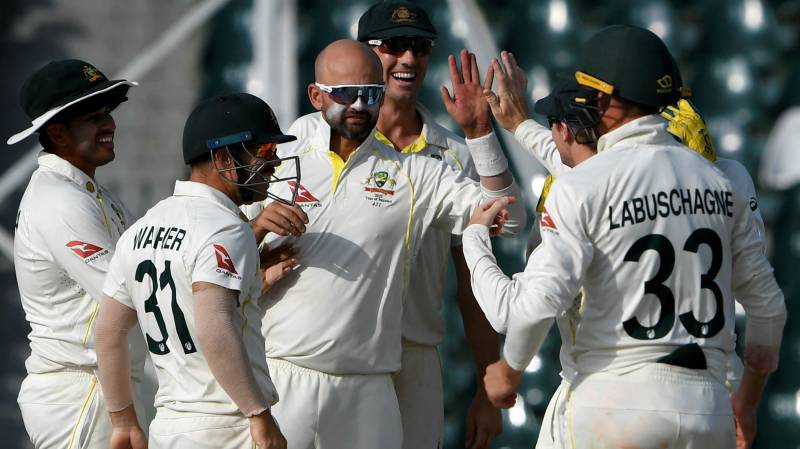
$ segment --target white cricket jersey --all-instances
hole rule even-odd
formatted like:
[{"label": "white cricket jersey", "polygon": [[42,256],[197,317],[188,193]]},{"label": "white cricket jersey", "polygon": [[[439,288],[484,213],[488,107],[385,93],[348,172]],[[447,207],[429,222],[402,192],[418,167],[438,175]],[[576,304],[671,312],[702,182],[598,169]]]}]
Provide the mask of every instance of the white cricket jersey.
[{"label": "white cricket jersey", "polygon": [[477,295],[503,294],[511,308],[504,356],[513,368],[524,369],[545,337],[547,321],[572,307],[580,286],[584,285],[585,297],[572,353],[579,373],[603,371],[624,372],[656,360],[684,344],[697,343],[703,348],[712,374],[724,381],[728,353],[733,350],[734,294],[753,318],[768,320],[781,314],[783,298],[764,255],[747,199],[739,197],[730,181],[718,168],[671,138],[659,116],[648,116],[633,121],[601,137],[597,154],[557,179],[546,202],[541,224],[542,243],[532,254],[525,270],[510,280],[489,263],[489,245],[485,227],[471,226],[464,236],[465,255],[478,287]]},{"label": "white cricket jersey", "polygon": [[[402,334],[404,339],[421,345],[436,346],[443,341],[446,331],[445,322],[441,313],[451,246],[460,244],[460,238],[431,226],[422,237],[422,243],[411,270],[407,298],[403,306]],[[429,111],[419,104],[417,110],[423,122],[423,128],[418,140],[400,151],[433,158],[444,162],[454,170],[462,172],[472,180],[478,181],[479,179],[464,139],[435,122]],[[288,133],[303,138],[312,137],[321,120],[319,112],[301,117],[293,123]],[[377,130],[376,137],[389,147],[393,147],[392,143]]]},{"label": "white cricket jersey", "polygon": [[[303,177],[297,193],[298,205],[307,212],[309,220],[305,234],[299,237],[276,238],[268,242],[271,248],[287,241],[299,250],[299,267],[268,291],[268,312],[263,328],[266,337],[268,357],[282,358],[301,366],[333,374],[388,373],[399,370],[401,349],[401,315],[411,267],[418,263],[423,236],[432,226],[445,233],[460,233],[484,195],[479,184],[434,159],[399,153],[379,142],[373,132],[346,162],[329,149],[330,127],[319,116],[314,138],[279,146],[280,157],[299,156]],[[504,227],[507,233],[517,232],[525,225],[524,209],[512,209],[511,226]],[[289,194],[292,182],[269,186],[278,195]],[[263,209],[263,204],[244,208],[251,219]],[[483,140],[496,139],[490,135]]]},{"label": "white cricket jersey", "polygon": [[[537,158],[553,176],[569,171],[572,168],[564,164],[561,160],[550,130],[530,118],[519,125],[515,131],[515,136],[521,144]],[[734,193],[741,198],[746,199],[756,224],[756,231],[765,251],[765,226],[759,210],[757,197],[752,179],[744,166],[736,160],[718,157],[715,164],[731,181]],[[576,301],[571,308],[562,315],[556,317],[556,322],[562,341],[562,346],[560,350],[560,360],[562,367],[562,377],[571,380],[572,376],[576,371],[574,361],[571,356],[577,324],[580,319],[580,301]],[[547,196],[544,191],[542,197]]]},{"label": "white cricket jersey", "polygon": [[215,379],[196,341],[192,284],[196,282],[209,282],[239,293],[235,325],[241,330],[243,342],[258,385],[271,405],[277,401],[264,356],[264,340],[260,329],[263,312],[258,303],[261,285],[258,250],[251,227],[239,215],[239,208],[223,193],[205,184],[188,181],[178,181],[175,186],[174,195],[158,203],[124,233],[120,239],[102,293],[135,310],[155,368],[159,385],[154,405],[175,411],[209,414],[238,414],[239,409]]},{"label": "white cricket jersey", "polygon": [[71,367],[96,367],[96,355],[94,349],[94,321],[101,296],[101,288],[116,242],[127,226],[130,215],[119,201],[107,190],[82,171],[58,156],[42,151],[38,158],[39,167],[33,174],[23,196],[17,216],[14,244],[14,263],[22,305],[31,328],[29,335],[31,354],[26,363],[27,373],[44,373]]}]

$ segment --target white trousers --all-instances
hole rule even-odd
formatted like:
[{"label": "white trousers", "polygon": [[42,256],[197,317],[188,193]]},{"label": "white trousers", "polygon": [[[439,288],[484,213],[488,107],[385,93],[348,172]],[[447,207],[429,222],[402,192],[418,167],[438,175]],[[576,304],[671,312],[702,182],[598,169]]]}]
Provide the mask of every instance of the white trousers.
[{"label": "white trousers", "polygon": [[566,415],[567,405],[567,396],[569,395],[570,385],[568,381],[562,380],[549,402],[542,421],[535,449],[566,449],[569,447],[563,445],[563,441],[567,441],[566,434],[568,436]]},{"label": "white trousers", "polygon": [[389,374],[356,375],[333,375],[305,368],[283,360],[267,358],[269,371],[280,400],[271,410],[287,441],[289,449],[402,449],[402,425],[396,395]]},{"label": "white trousers", "polygon": [[29,374],[22,382],[18,400],[24,424],[35,449],[107,449],[110,443],[111,425],[109,416],[105,406],[102,392],[93,371],[76,369],[42,374]]},{"label": "white trousers", "polygon": [[437,449],[442,446],[443,426],[444,421],[442,379],[440,358],[436,347],[417,345],[403,341],[402,369],[393,376],[393,381],[399,404],[403,430],[403,449]]},{"label": "white trousers", "polygon": [[249,420],[242,416],[229,416],[180,413],[159,409],[150,426],[148,445],[149,449],[256,449],[250,433]]},{"label": "white trousers", "polygon": [[[650,363],[633,372],[622,375],[603,373],[579,375],[565,387],[566,393],[554,398],[552,434],[554,445],[541,448],[589,449],[621,448],[660,449],[729,449],[735,447],[735,426],[728,390],[704,370],[694,370],[657,363]],[[566,401],[564,412],[560,412],[562,399]],[[563,433],[558,429],[567,429]]]}]

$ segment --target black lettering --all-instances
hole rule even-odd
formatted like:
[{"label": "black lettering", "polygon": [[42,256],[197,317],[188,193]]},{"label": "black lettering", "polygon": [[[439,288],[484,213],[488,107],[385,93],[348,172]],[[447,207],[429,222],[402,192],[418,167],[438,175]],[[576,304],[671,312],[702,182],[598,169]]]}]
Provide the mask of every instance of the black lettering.
[{"label": "black lettering", "polygon": [[173,236],[173,232],[177,229],[173,227],[170,227],[165,235],[163,243],[162,248],[167,249],[168,249],[171,243],[171,240]]},{"label": "black lettering", "polygon": [[725,199],[725,203],[724,201],[725,209],[725,215],[729,217],[732,217],[733,211],[733,207],[732,196],[731,192],[726,191],[725,193],[724,191]]},{"label": "black lettering", "polygon": [[608,211],[609,211],[609,215],[610,229],[613,230],[620,227],[620,225],[613,222],[613,210],[612,206],[609,206]]},{"label": "black lettering", "polygon": [[702,195],[699,189],[695,189],[694,198],[694,212],[697,213],[707,213],[704,208],[703,202]]},{"label": "black lettering", "polygon": [[668,217],[670,210],[668,200],[667,202],[668,197],[667,193],[663,191],[659,191],[657,195],[657,199],[659,208],[659,212],[658,212],[661,217]]},{"label": "black lettering", "polygon": [[644,197],[645,205],[645,209],[647,216],[650,220],[655,220],[657,216],[656,195],[652,193],[652,213],[650,208],[651,202],[649,201],[650,197],[646,196]]},{"label": "black lettering", "polygon": [[134,239],[134,244],[133,249],[139,249],[142,242],[142,240],[147,229],[147,227],[146,227],[139,229]]},{"label": "black lettering", "polygon": [[645,217],[644,206],[643,198],[633,198],[632,201],[634,212],[634,219],[637,224],[643,222]]},{"label": "black lettering", "polygon": [[681,215],[680,203],[678,203],[678,207],[676,209],[674,198],[676,198],[680,201],[680,196],[677,190],[675,189],[674,189],[670,191],[670,202],[671,210],[673,215],[677,216]]},{"label": "black lettering", "polygon": [[142,248],[145,248],[153,242],[153,235],[154,227],[148,227],[148,232],[144,242],[142,245]]},{"label": "black lettering", "polygon": [[684,214],[693,214],[691,198],[691,193],[689,189],[685,189],[686,195],[684,197],[684,191],[680,190],[681,201],[683,208]]},{"label": "black lettering", "polygon": [[724,202],[724,192],[714,190],[716,191],[713,191],[715,202],[717,206],[717,213],[719,214],[723,214]]},{"label": "black lettering", "polygon": [[182,229],[179,229],[176,236],[174,241],[170,248],[170,249],[179,250],[184,237],[185,237],[186,233],[186,231]]},{"label": "black lettering", "polygon": [[622,221],[621,226],[625,226],[627,220],[631,223],[629,224],[634,224],[634,221],[630,210],[628,206],[628,202],[626,200],[623,204],[622,217]]},{"label": "black lettering", "polygon": [[714,214],[718,213],[714,200],[714,196],[711,190],[706,189],[704,192],[704,200],[706,212],[709,214]]},{"label": "black lettering", "polygon": [[166,230],[165,228],[161,227],[160,226],[157,232],[153,245],[154,250],[155,249],[159,248],[159,243],[163,241],[163,237]]}]

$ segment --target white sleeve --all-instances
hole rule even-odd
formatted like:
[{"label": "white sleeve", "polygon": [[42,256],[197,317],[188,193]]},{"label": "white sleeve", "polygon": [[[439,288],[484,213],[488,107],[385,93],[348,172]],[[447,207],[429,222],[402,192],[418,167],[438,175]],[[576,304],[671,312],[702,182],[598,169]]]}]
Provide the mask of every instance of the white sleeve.
[{"label": "white sleeve", "polygon": [[194,268],[191,274],[191,282],[205,282],[217,285],[232,290],[240,291],[247,293],[251,282],[255,278],[259,278],[255,274],[259,264],[257,248],[251,228],[243,223],[236,223],[223,228],[211,236],[196,249],[196,256]]},{"label": "white sleeve", "polygon": [[500,269],[492,252],[489,230],[486,226],[472,224],[465,230],[462,239],[464,256],[471,275],[471,285],[474,296],[485,316],[495,331],[502,334],[506,333],[511,302],[516,301],[520,294],[519,284],[512,281]]},{"label": "white sleeve", "polygon": [[102,296],[102,289],[108,267],[115,248],[115,244],[105,226],[103,217],[99,215],[96,204],[88,195],[82,195],[78,198],[69,198],[69,201],[59,201],[54,204],[54,209],[47,214],[47,231],[40,230],[40,235],[55,262],[93,298],[99,303]]},{"label": "white sleeve", "polygon": [[524,230],[527,219],[524,203],[520,197],[520,191],[513,179],[511,185],[500,191],[492,191],[484,188],[474,181],[464,176],[463,172],[456,172],[450,169],[447,165],[428,158],[416,158],[418,163],[425,163],[428,167],[420,167],[428,184],[422,187],[433,191],[432,206],[436,211],[434,218],[434,226],[443,231],[454,234],[461,234],[466,226],[475,208],[483,201],[487,199],[505,196],[513,196],[517,198],[516,202],[508,206],[509,217],[504,226],[501,235],[506,236],[513,236]]},{"label": "white sleeve", "polygon": [[528,119],[517,126],[514,134],[519,143],[543,164],[550,174],[557,175],[570,170],[570,168],[562,162],[560,155],[553,140],[551,131],[536,122],[532,119]]},{"label": "white sleeve", "polygon": [[756,224],[746,199],[734,195],[734,227],[731,240],[732,254],[732,288],[734,297],[744,308],[746,315],[746,347],[765,347],[771,352],[770,370],[777,368],[777,358],[780,347],[784,325],[786,320],[786,308],[783,294],[774,277],[772,268],[763,251],[763,244],[754,230]]},{"label": "white sleeve", "polygon": [[590,219],[581,209],[581,203],[569,190],[567,185],[556,183],[545,204],[541,222],[542,242],[531,255],[524,272],[514,276],[512,281],[520,285],[507,288],[503,291],[514,292],[517,298],[508,300],[510,309],[504,356],[511,367],[517,370],[523,370],[538,351],[555,317],[570,308],[580,289],[585,272],[593,257],[593,247],[584,225]]},{"label": "white sleeve", "polygon": [[109,264],[102,288],[102,294],[117,301],[131,309],[136,310],[126,285],[126,280],[123,267],[122,256],[115,252]]}]

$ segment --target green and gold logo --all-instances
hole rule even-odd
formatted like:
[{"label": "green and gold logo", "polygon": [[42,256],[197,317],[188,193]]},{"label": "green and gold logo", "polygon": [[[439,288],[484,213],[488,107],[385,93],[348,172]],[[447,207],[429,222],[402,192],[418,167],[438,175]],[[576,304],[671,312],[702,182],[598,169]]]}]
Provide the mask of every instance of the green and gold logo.
[{"label": "green and gold logo", "polygon": [[89,65],[85,65],[82,70],[84,76],[86,80],[92,83],[105,78],[103,74],[98,70],[94,67]]},{"label": "green and gold logo", "polygon": [[388,178],[388,174],[386,171],[382,171],[373,174],[373,178],[376,186],[379,187],[383,187],[386,182],[387,182]]},{"label": "green and gold logo", "polygon": [[407,8],[403,6],[398,8],[394,10],[391,17],[391,21],[394,23],[416,23],[416,14],[412,12]]},{"label": "green and gold logo", "polygon": [[657,93],[668,93],[672,92],[673,85],[673,81],[671,75],[665,75],[656,81],[658,86]]}]

